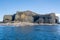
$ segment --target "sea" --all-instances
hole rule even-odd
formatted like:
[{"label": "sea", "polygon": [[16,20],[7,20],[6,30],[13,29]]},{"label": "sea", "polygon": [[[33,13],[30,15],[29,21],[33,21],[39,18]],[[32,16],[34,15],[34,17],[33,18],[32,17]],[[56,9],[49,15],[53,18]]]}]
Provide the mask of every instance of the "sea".
[{"label": "sea", "polygon": [[0,40],[60,40],[60,25],[40,25],[28,26],[17,26],[19,27],[13,26],[8,26],[0,25]]}]

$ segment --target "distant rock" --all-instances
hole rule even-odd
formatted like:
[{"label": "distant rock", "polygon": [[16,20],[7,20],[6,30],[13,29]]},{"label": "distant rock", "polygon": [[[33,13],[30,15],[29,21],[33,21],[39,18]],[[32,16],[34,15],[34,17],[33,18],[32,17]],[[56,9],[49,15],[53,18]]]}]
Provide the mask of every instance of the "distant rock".
[{"label": "distant rock", "polygon": [[19,11],[15,13],[17,14],[11,15],[5,15],[3,19],[3,22],[25,22],[36,23],[40,23],[38,24],[42,23],[46,23],[50,24],[59,23],[59,18],[54,14],[56,13],[43,14],[45,15],[38,14],[34,12],[28,10],[26,11],[19,12]]}]

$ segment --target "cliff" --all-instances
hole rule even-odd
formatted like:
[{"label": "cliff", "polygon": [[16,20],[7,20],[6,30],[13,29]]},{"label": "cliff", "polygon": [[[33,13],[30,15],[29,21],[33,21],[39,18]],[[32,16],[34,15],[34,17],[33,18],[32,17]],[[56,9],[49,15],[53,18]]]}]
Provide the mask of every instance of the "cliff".
[{"label": "cliff", "polygon": [[16,14],[12,15],[5,15],[3,19],[4,24],[5,23],[12,22],[10,23],[14,22],[12,23],[19,22],[23,22],[36,23],[40,23],[38,24],[45,23],[51,24],[58,23],[59,22],[59,18],[54,14],[56,13],[51,13],[43,15],[39,14],[36,13],[31,11],[27,10],[28,11],[16,12]]}]

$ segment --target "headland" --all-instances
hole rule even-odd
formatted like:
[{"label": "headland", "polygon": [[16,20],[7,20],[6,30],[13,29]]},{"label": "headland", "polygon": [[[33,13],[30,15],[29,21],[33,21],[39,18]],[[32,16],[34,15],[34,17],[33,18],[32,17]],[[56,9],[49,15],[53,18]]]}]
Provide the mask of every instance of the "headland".
[{"label": "headland", "polygon": [[40,14],[27,10],[27,11],[18,12],[20,11],[16,12],[16,14],[10,15],[4,15],[3,20],[2,24],[1,22],[0,25],[8,25],[21,26],[26,26],[39,25],[55,25],[59,23],[59,17],[54,14],[56,13],[43,14],[44,15]]}]

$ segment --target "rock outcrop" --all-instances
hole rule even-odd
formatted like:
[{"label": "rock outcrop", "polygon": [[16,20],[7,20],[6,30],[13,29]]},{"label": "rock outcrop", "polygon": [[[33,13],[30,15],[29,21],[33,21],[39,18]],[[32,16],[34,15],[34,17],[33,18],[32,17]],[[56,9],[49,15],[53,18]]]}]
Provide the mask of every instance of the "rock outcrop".
[{"label": "rock outcrop", "polygon": [[58,23],[59,22],[59,18],[54,14],[56,13],[53,13],[42,15],[36,13],[28,10],[26,11],[20,12],[16,12],[16,14],[12,15],[5,15],[3,19],[3,22],[24,22],[37,23],[47,23],[51,24]]},{"label": "rock outcrop", "polygon": [[12,15],[5,15],[3,19],[3,22],[11,22],[12,20]]}]

